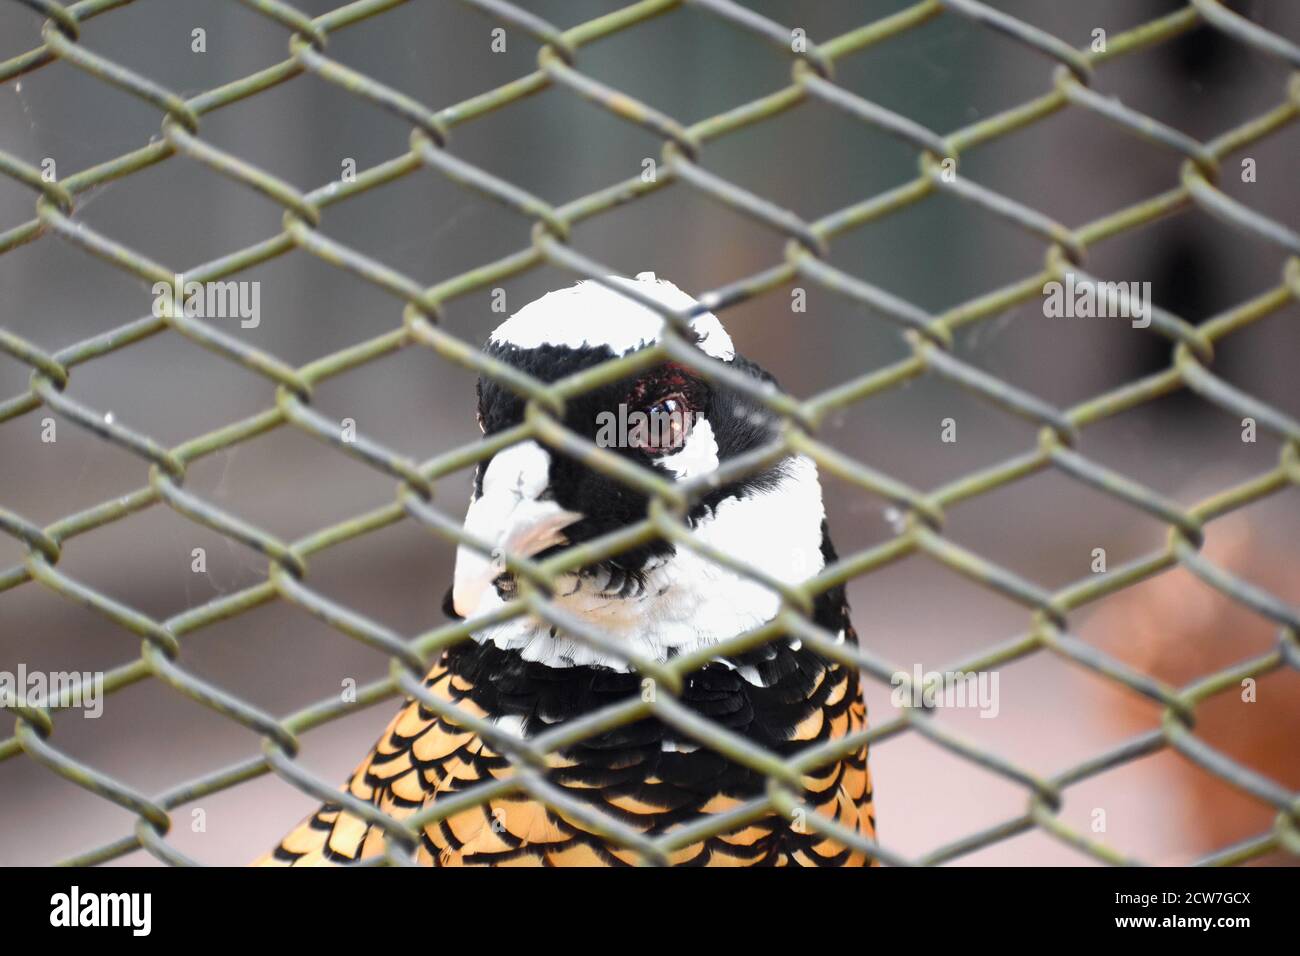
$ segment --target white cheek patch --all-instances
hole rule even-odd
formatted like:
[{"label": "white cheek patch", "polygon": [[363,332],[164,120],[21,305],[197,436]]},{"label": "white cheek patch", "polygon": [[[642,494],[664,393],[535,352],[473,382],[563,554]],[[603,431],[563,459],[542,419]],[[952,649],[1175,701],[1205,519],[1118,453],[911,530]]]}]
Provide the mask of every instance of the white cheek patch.
[{"label": "white cheek patch", "polygon": [[[821,549],[824,508],[815,463],[801,455],[787,461],[787,472],[776,488],[744,498],[729,498],[720,503],[712,520],[703,521],[694,534],[699,540],[785,584],[797,584],[820,571],[823,565]],[[669,590],[697,605],[694,615],[700,631],[720,641],[773,618],[779,607],[779,595],[753,579],[717,565],[685,548],[680,548],[673,563],[681,582]]]},{"label": "white cheek patch", "polygon": [[537,500],[549,484],[550,455],[535,442],[529,441],[499,452],[489,464],[482,481],[482,494],[471,501],[464,524],[465,531],[493,547],[495,554],[485,555],[464,545],[458,546],[453,584],[453,605],[457,613],[467,618],[485,613],[493,597],[496,605],[502,603],[491,584],[506,568],[501,552],[527,557],[564,542],[563,529],[580,518],[579,514],[564,510],[553,500]]},{"label": "white cheek patch", "polygon": [[[657,341],[663,330],[664,320],[657,312],[599,283],[584,280],[573,287],[551,292],[525,306],[499,326],[491,335],[489,343],[512,345],[525,350],[549,345],[573,348],[608,346],[616,355],[622,355]],[[634,281],[610,276],[610,281],[636,290],[675,310],[685,310],[698,305],[697,301],[671,283],[656,279],[655,274],[639,273]],[[700,337],[699,346],[704,353],[723,361],[731,361],[735,354],[731,339],[715,315],[703,312],[692,320],[692,327]]]},{"label": "white cheek patch", "polygon": [[493,457],[483,477],[482,486],[482,498],[503,498],[503,492],[512,492],[530,498],[536,498],[546,487],[549,481],[550,455],[535,441],[527,441],[503,450]]},{"label": "white cheek patch", "polygon": [[656,463],[662,465],[675,475],[677,481],[682,481],[715,471],[719,467],[718,447],[711,424],[706,418],[700,416],[695,419],[683,447],[673,454],[657,458]]}]

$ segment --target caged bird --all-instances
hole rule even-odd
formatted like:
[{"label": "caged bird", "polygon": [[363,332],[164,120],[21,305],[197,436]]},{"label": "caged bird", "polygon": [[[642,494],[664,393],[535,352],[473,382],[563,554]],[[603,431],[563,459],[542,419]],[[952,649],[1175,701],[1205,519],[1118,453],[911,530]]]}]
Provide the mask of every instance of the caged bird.
[{"label": "caged bird", "polygon": [[[783,760],[849,736],[849,752],[802,772],[801,804],[788,819],[763,802],[769,779],[651,714],[564,746],[547,757],[544,779],[568,798],[553,807],[517,788],[423,826],[414,859],[426,865],[620,866],[640,863],[642,854],[607,835],[574,805],[592,808],[654,840],[690,826],[668,855],[671,865],[871,866],[876,823],[863,732],[867,718],[856,669],[818,654],[788,634],[746,651],[708,656],[708,649],[773,620],[781,605],[777,592],[684,546],[657,539],[563,575],[553,585],[552,605],[603,633],[631,654],[662,663],[696,653],[709,662],[686,676],[676,699],[684,708]],[[502,554],[542,560],[647,519],[648,496],[563,453],[526,440],[479,462],[464,527],[467,534],[494,546],[489,556],[461,543],[444,611],[468,622],[497,612],[521,590]],[[443,653],[422,683],[429,694],[510,733],[529,738],[644,692],[643,677],[623,657],[527,614],[489,621]],[[755,401],[670,361],[565,400],[564,426],[675,483],[701,479],[730,459],[776,441],[778,423]],[[673,310],[689,314],[698,349],[737,372],[775,387],[772,376],[738,354],[718,318],[672,284],[643,272],[634,280],[584,281],[530,302],[493,331],[485,351],[541,381],[553,382],[656,342],[664,329],[661,313],[616,291],[627,286]],[[835,561],[816,465],[806,456],[788,455],[745,477],[712,484],[684,518],[688,534],[705,546],[742,560],[773,580],[797,585]],[[429,805],[512,775],[513,763],[476,733],[410,699],[343,787],[349,794],[400,820]],[[259,862],[271,865],[348,865],[384,854],[385,833],[335,802],[320,807]],[[526,402],[485,376],[477,384],[479,428],[489,437],[522,422]],[[819,592],[811,620],[837,642],[857,645],[843,588],[838,584]],[[798,817],[817,813],[863,838],[849,846]],[[611,412],[664,425],[600,434]],[[707,836],[694,823],[729,813],[735,824]]]}]

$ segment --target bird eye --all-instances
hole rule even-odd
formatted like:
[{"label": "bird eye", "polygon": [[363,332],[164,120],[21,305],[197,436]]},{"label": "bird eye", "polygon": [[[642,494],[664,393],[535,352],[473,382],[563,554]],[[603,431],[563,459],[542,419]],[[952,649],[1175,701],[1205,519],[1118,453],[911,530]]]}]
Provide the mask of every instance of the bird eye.
[{"label": "bird eye", "polygon": [[630,434],[632,444],[649,454],[657,456],[671,453],[681,449],[689,436],[696,414],[682,393],[671,393],[642,409],[645,419],[643,428],[634,428]]}]

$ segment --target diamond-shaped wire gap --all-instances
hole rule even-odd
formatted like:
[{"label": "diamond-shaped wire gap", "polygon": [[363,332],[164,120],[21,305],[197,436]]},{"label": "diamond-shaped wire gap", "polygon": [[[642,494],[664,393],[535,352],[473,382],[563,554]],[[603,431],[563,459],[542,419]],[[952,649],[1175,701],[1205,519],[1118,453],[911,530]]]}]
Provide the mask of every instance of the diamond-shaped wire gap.
[{"label": "diamond-shaped wire gap", "polygon": [[5,40],[0,48],[0,62],[15,57],[41,45],[41,27],[44,20],[38,13],[20,4],[6,4],[0,8],[0,36]]},{"label": "diamond-shaped wire gap", "polygon": [[[1160,752],[1124,763],[1065,789],[1060,820],[1080,834],[1100,842],[1123,855],[1156,865],[1186,865],[1206,854],[1271,829],[1277,811],[1189,761],[1169,748]],[[1093,832],[1094,821],[1106,827],[1105,832]]]},{"label": "diamond-shaped wire gap", "polygon": [[[1300,418],[1300,391],[1293,383],[1286,384],[1293,373],[1293,358],[1300,353],[1300,304],[1293,300],[1280,309],[1246,328],[1219,339],[1215,344],[1215,361],[1213,370],[1219,378],[1275,409],[1294,418]],[[1266,448],[1272,448],[1273,442],[1264,442]]]},{"label": "diamond-shaped wire gap", "polygon": [[[433,110],[442,109],[519,79],[537,70],[538,43],[526,33],[462,3],[403,4],[330,35],[326,55],[382,83],[396,87]],[[505,52],[493,52],[493,29],[505,28]],[[572,16],[569,12],[564,20],[552,21],[563,27]]]},{"label": "diamond-shaped wire gap", "polygon": [[[1294,755],[1294,742],[1300,730],[1300,674],[1285,667],[1257,679],[1254,702],[1243,701],[1244,688],[1232,687],[1197,706],[1197,737],[1245,767],[1268,778],[1294,793],[1300,790],[1300,775]],[[1271,829],[1276,810],[1234,788],[1233,794],[1222,793],[1196,770],[1186,774],[1190,779],[1184,791],[1196,818],[1205,821],[1215,848]],[[1294,864],[1296,858],[1283,856],[1275,862]]]},{"label": "diamond-shaped wire gap", "polygon": [[[1191,203],[1176,214],[1110,237],[1088,249],[1087,271],[1103,276],[1149,278],[1156,304],[1194,323],[1254,297],[1281,282],[1286,250],[1278,244],[1230,225]],[[1284,209],[1295,208],[1295,201],[1281,181],[1245,186],[1243,198],[1263,215],[1279,219]],[[1227,164],[1226,177],[1239,176],[1239,169]]]},{"label": "diamond-shaped wire gap", "polygon": [[[912,181],[917,177],[918,149],[810,95],[805,101],[788,110],[706,143],[699,161],[712,172],[737,185],[798,213],[808,222]],[[754,164],[755,155],[774,157],[772,162]]]},{"label": "diamond-shaped wire gap", "polygon": [[[173,0],[164,4],[135,3],[82,24],[82,42],[114,62],[146,76],[185,98],[239,79],[288,58],[288,31],[240,4],[212,4],[199,0]],[[201,42],[194,37],[194,30],[205,31]],[[205,45],[205,51],[196,50],[195,45]]]},{"label": "diamond-shaped wire gap", "polygon": [[[70,746],[64,750],[151,794],[198,776],[208,769],[260,751],[258,733],[200,704],[162,681],[149,679],[116,690],[105,698],[103,719],[85,722],[94,725],[94,737],[87,736],[84,752]],[[189,669],[184,640],[206,641],[198,631],[183,639],[182,651],[175,664],[182,669]],[[223,688],[237,696],[243,696],[241,688],[227,686]],[[222,641],[222,651],[231,651],[231,641]]]},{"label": "diamond-shaped wire gap", "polygon": [[[178,664],[197,677],[217,685],[250,704],[278,717],[322,701],[344,703],[345,694],[388,676],[388,656],[352,638],[286,600],[274,599],[185,634]],[[421,616],[408,609],[418,602],[416,593],[403,595],[374,575],[366,573],[358,590],[367,587],[375,594],[394,596],[396,606],[408,605],[405,617],[415,620]],[[259,753],[257,738],[234,721],[225,721],[235,734],[230,752],[225,755],[225,763]],[[388,715],[381,713],[372,715],[372,744]],[[313,563],[304,584],[315,590],[317,582]],[[274,661],[267,662],[266,648],[275,647]],[[206,769],[213,770],[223,763],[213,759]],[[327,585],[337,572],[324,575]],[[370,608],[352,608],[364,614]]]},{"label": "diamond-shaped wire gap", "polygon": [[[1300,489],[1290,485],[1245,506],[1233,514],[1247,520],[1252,533],[1258,535],[1257,546],[1263,556],[1239,567],[1252,580],[1294,604],[1300,604],[1300,590],[1296,589],[1295,577],[1286,575],[1287,570],[1300,555]],[[1232,523],[1225,517],[1221,522],[1212,523],[1211,528],[1223,527],[1226,534]]]},{"label": "diamond-shaped wire gap", "polygon": [[[991,746],[1006,757],[1053,778],[1108,751],[1129,744],[1137,735],[1159,729],[1165,706],[1125,681],[1098,671],[1049,647],[1031,655],[999,667],[999,711],[996,717],[978,722],[990,724],[989,735],[1007,731],[1015,739]],[[1072,630],[1059,638],[1073,649],[1078,649],[1079,637]],[[1103,665],[1126,667],[1119,654],[1109,654]],[[1121,722],[1098,716],[1121,710],[1128,715],[1128,720]],[[1133,667],[1129,677],[1139,680],[1148,675]],[[1035,730],[1026,734],[1026,726]]]},{"label": "diamond-shaped wire gap", "polygon": [[[659,135],[615,115],[562,86],[555,85],[525,98],[510,103],[501,109],[466,122],[452,129],[447,147],[450,153],[556,206],[622,181],[643,176],[643,160],[651,159],[660,167],[663,141]],[[432,170],[427,174],[443,178],[443,174]]]},{"label": "diamond-shaped wire gap", "polygon": [[[198,498],[287,543],[331,524],[394,503],[395,479],[342,452],[294,426],[286,424],[238,445],[204,458],[189,466],[184,488]],[[365,435],[364,423],[358,423],[358,435]]]},{"label": "diamond-shaped wire gap", "polygon": [[[267,211],[258,216],[273,216],[269,223],[277,223],[284,207],[228,170],[232,161],[241,162],[303,193],[340,178],[343,169],[331,151],[324,154],[332,161],[324,162],[320,158],[326,146],[313,132],[331,125],[310,123],[308,117],[331,109],[335,100],[315,102],[308,91],[330,93],[322,84],[314,84],[300,76],[269,87],[256,94],[225,105],[199,117],[198,147],[219,151],[213,165],[188,156],[180,148],[171,160],[192,164],[205,173],[226,180],[247,193]],[[278,231],[266,223],[261,228],[264,236]]]},{"label": "diamond-shaped wire gap", "polygon": [[[382,698],[374,693],[374,682],[357,677],[387,671],[387,659],[285,602],[265,603],[196,632],[185,647],[192,655],[181,662],[196,677],[216,680],[247,703],[280,715],[306,703],[317,707],[333,705],[336,711],[324,719],[346,723],[351,711],[362,712]],[[214,732],[226,753],[217,760],[209,761],[201,779],[212,782],[238,768],[259,763],[260,747],[239,734],[247,732],[231,721],[223,721]],[[372,713],[364,735],[335,744],[334,754],[358,753],[375,741],[378,719]],[[274,639],[289,642],[286,670],[272,671],[265,668],[264,648]],[[240,843],[227,829],[226,840],[233,840],[247,860],[261,853],[257,842]],[[278,806],[281,798],[293,795],[283,787],[267,803]],[[296,804],[285,803],[284,818],[292,818]],[[240,799],[227,800],[224,806],[243,807]],[[342,778],[342,770],[328,774],[330,778]],[[206,634],[201,643],[197,640],[202,631],[215,632]],[[221,787],[240,782],[236,776]]]},{"label": "diamond-shaped wire gap", "polygon": [[[1183,155],[1169,148],[1144,141],[1116,123],[1078,106],[1069,106],[969,150],[962,158],[958,173],[1011,197],[1073,228],[1165,193],[1177,179]],[[1117,163],[1123,163],[1124,176],[1114,175]]]},{"label": "diamond-shaped wire gap", "polygon": [[[247,347],[263,351],[293,369],[401,328],[404,301],[394,294],[341,269],[304,250],[295,250],[232,274],[221,282],[237,282],[244,296],[255,296],[259,314],[256,323],[236,317],[212,320],[211,324]],[[211,362],[236,365],[233,360],[214,354]]]},{"label": "diamond-shaped wire gap", "polygon": [[[224,110],[205,120],[204,135],[217,135],[224,146],[243,156],[265,156],[266,161],[294,172],[294,181],[306,192],[325,186],[336,186],[365,171],[403,155],[409,150],[412,122],[314,72],[309,71],[278,88],[279,98],[257,107],[256,114],[227,116]],[[249,134],[248,127],[287,125],[294,129],[299,111],[307,111],[314,121],[303,125],[296,132],[313,147],[305,153],[286,140],[264,144]],[[332,48],[326,48],[330,61],[335,60]],[[423,103],[430,114],[434,112],[433,104]],[[407,90],[393,91],[407,96]],[[412,96],[417,102],[426,97]]]},{"label": "diamond-shaped wire gap", "polygon": [[[51,354],[89,338],[112,330],[150,314],[153,300],[149,285],[133,273],[106,262],[58,236],[49,233],[37,241],[14,248],[0,258],[0,287],[4,294],[0,324]],[[76,276],[76,282],[68,281],[68,276]],[[70,372],[75,380],[77,369]]]},{"label": "diamond-shaped wire gap", "polygon": [[[590,45],[579,53],[577,66],[584,74],[660,110],[687,126],[763,97],[790,85],[794,53],[784,53],[765,39],[710,12],[688,4],[662,16],[656,17]],[[787,9],[776,18],[788,18],[797,11]],[[662,64],[671,62],[672,70],[665,76]],[[807,33],[816,40],[819,34]]]},{"label": "diamond-shaped wire gap", "polygon": [[[854,623],[861,645],[909,674],[917,663],[926,671],[964,660],[982,650],[1007,644],[1026,632],[1030,616],[1029,609],[961,575],[926,555],[914,555],[857,577],[846,585]],[[875,680],[865,682],[869,706],[881,699],[882,687]],[[875,720],[891,711],[877,707]],[[886,686],[883,701],[887,708],[889,699]]]},{"label": "diamond-shaped wire gap", "polygon": [[[1284,102],[1288,70],[1283,61],[1263,54],[1209,26],[1201,25],[1154,47],[1147,53],[1110,58],[1099,70],[1094,88],[1108,96],[1118,96],[1123,102],[1204,142],[1250,118],[1269,111]],[[1292,22],[1291,37],[1300,36],[1300,20],[1291,4],[1257,4],[1247,16],[1253,18],[1273,7]]]},{"label": "diamond-shaped wire gap", "polygon": [[[283,208],[250,189],[183,155],[177,155],[78,198],[73,216],[93,230],[174,271],[184,271],[260,242],[282,231]],[[142,298],[142,315],[149,311],[151,298]]]},{"label": "diamond-shaped wire gap", "polygon": [[[67,857],[119,835],[131,832],[137,819],[134,814],[52,772],[23,753],[0,763],[0,784],[6,796],[6,813],[0,816],[0,845],[4,847],[0,860],[5,866],[48,866],[51,861]],[[57,724],[51,743],[61,744],[66,731],[84,721],[80,716],[64,716]]]},{"label": "diamond-shaped wire gap", "polygon": [[[775,376],[784,391],[802,399],[812,398],[874,369],[883,368],[911,357],[912,351],[900,332],[900,326],[882,313],[851,298],[834,293],[813,279],[796,276],[756,297],[731,305],[719,316],[731,335],[737,351]],[[833,413],[828,422],[832,422],[839,413]]]},{"label": "diamond-shaped wire gap", "polygon": [[[6,84],[3,99],[11,104],[0,116],[14,123],[4,122],[6,149],[36,165],[47,156],[55,160],[58,179],[64,179],[74,172],[114,159],[145,146],[158,133],[165,114],[152,104],[97,78],[79,67],[56,57],[53,61]],[[117,14],[106,14],[83,25],[81,43],[91,52],[102,52],[97,33]],[[24,53],[41,45],[40,30],[21,30]],[[146,65],[140,75],[153,77]]]},{"label": "diamond-shaped wire gap", "polygon": [[[582,222],[572,232],[571,245],[628,277],[648,270],[695,296],[778,266],[784,261],[785,235],[727,207],[684,183],[677,183]],[[718,316],[730,331],[730,308]],[[661,240],[666,236],[672,237],[671,243]]]},{"label": "diamond-shaped wire gap", "polygon": [[[305,583],[317,593],[409,639],[448,623],[442,612],[443,598],[451,587],[455,546],[412,520],[402,520],[309,556],[309,574]],[[388,658],[372,650],[364,661],[342,675],[355,678],[358,684],[388,676]],[[449,492],[439,508],[457,522],[468,498]],[[328,687],[317,695],[325,697]]]},{"label": "diamond-shaped wire gap", "polygon": [[[879,103],[943,135],[1016,106],[1050,91],[1053,62],[1031,48],[949,11],[836,64],[835,77],[837,84],[862,93],[879,91]],[[908,82],[900,83],[899,76],[905,76]]]},{"label": "diamond-shaped wire gap", "polygon": [[[1007,310],[969,324],[956,332],[955,354],[993,376],[1043,399],[1058,409],[1068,409],[1129,384],[1143,376],[1169,366],[1173,343],[1149,329],[1133,327],[1133,318],[1047,314],[1057,306],[1051,295],[1054,289],[1045,284],[1046,293],[1036,294]],[[1074,286],[1075,296],[1069,296],[1070,286],[1062,282],[1059,301],[1075,303],[1081,285]]]},{"label": "diamond-shaped wire gap", "polygon": [[831,538],[840,559],[885,544],[895,537],[897,505],[852,482],[840,479],[824,467],[819,467],[819,475]]},{"label": "diamond-shaped wire gap", "polygon": [[[398,179],[333,204],[323,212],[322,234],[397,271],[426,286],[528,247],[533,220],[452,181],[439,170],[418,167]],[[347,282],[365,281],[339,270]]]},{"label": "diamond-shaped wire gap", "polygon": [[[629,276],[650,271],[694,297],[773,268],[784,260],[785,236],[739,213],[706,199],[680,182],[582,222],[572,231],[571,244],[575,250],[607,266],[610,272]],[[568,286],[584,277],[565,269],[554,273],[560,278],[542,290]],[[727,310],[718,317],[731,331]],[[511,297],[511,312],[517,308],[516,297]],[[671,235],[673,242],[662,242],[663,235]]]},{"label": "diamond-shaped wire gap", "polygon": [[[147,485],[149,462],[128,449],[93,434],[44,406],[0,424],[7,452],[0,460],[0,505],[14,511],[40,527],[119,496],[125,496]],[[44,441],[42,436],[53,436],[53,441]]]},{"label": "diamond-shaped wire gap", "polygon": [[334,421],[354,420],[357,433],[384,446],[391,451],[418,462],[477,441],[480,436],[476,423],[475,374],[436,355],[432,350],[413,344],[397,352],[382,356],[320,383],[314,393],[312,409]]},{"label": "diamond-shaped wire gap", "polygon": [[[1128,738],[1117,730],[1100,726],[1088,716],[1102,712],[1119,700],[1145,701],[1118,685],[1042,651],[994,667],[955,686],[951,696],[938,698],[935,719],[946,729],[998,758],[1042,776],[1085,760]],[[1023,813],[1023,800],[1011,809],[996,810],[994,818],[971,822],[955,840]],[[923,676],[932,670],[958,670],[969,658],[981,656],[996,645],[991,645],[933,667],[920,667]],[[1158,709],[1147,703],[1148,724],[1158,723]],[[878,706],[873,713],[877,722],[893,713]],[[997,855],[986,862],[1012,862],[1016,859]],[[909,806],[923,796],[909,795]],[[907,678],[915,679],[914,671],[907,671]],[[1047,861],[1057,855],[1048,851]],[[873,688],[868,683],[868,701]]]},{"label": "diamond-shaped wire gap", "polygon": [[[232,360],[216,354],[176,332],[169,330],[75,368],[65,393],[118,422],[152,438],[165,448],[176,447],[194,438],[257,415],[274,406],[276,383]],[[202,320],[206,324],[237,339],[242,338],[241,319],[236,315]],[[147,304],[140,313],[148,315]]]},{"label": "diamond-shaped wire gap", "polygon": [[[1023,633],[931,666],[912,665],[903,675],[912,682],[946,679],[947,683],[934,699],[934,717],[945,730],[1015,765],[1046,778],[1128,741],[1139,730],[1096,721],[1095,714],[1120,705],[1141,719],[1140,730],[1158,728],[1162,706],[1122,684],[1044,649],[975,672],[966,664],[1022,637]],[[880,710],[873,716],[877,722],[894,717],[893,710]],[[911,699],[901,685],[898,694]]]},{"label": "diamond-shaped wire gap", "polygon": [[1190,506],[1201,499],[1277,467],[1280,441],[1265,429],[1256,428],[1256,442],[1242,441],[1247,432],[1239,415],[1204,400],[1185,388],[1088,425],[1081,448],[1093,462],[1113,469],[1159,493]]},{"label": "diamond-shaped wire gap", "polygon": [[[266,579],[267,559],[201,525],[194,523],[163,505],[156,505],[65,541],[57,569],[84,586],[159,621]],[[120,652],[113,658],[117,663],[139,655],[139,637],[102,617],[105,630],[99,629],[104,641],[111,642],[120,634]],[[26,623],[38,632],[45,631],[38,618]]]},{"label": "diamond-shaped wire gap", "polygon": [[[1246,302],[1281,284],[1285,250],[1257,236],[1233,229],[1193,205],[1174,214],[1108,238],[1091,246],[1084,268],[1098,278],[1120,280],[1150,280],[1153,303],[1194,325]],[[1268,202],[1280,203],[1282,193],[1277,191]],[[1251,195],[1263,201],[1263,193]],[[1282,207],[1260,207],[1266,211]],[[1163,350],[1156,357],[1165,358]]]},{"label": "diamond-shaped wire gap", "polygon": [[1089,577],[1099,565],[1098,549],[1103,549],[1105,569],[1113,569],[1164,547],[1168,527],[1161,520],[1116,497],[1104,493],[1051,466],[946,509],[945,537],[1051,591]]},{"label": "diamond-shaped wire gap", "polygon": [[[99,613],[55,592],[39,582],[29,581],[0,593],[0,627],[5,638],[0,650],[0,670],[16,679],[19,666],[25,666],[29,673],[72,672],[105,672],[139,658],[141,642],[139,636],[109,620]],[[9,738],[14,732],[13,714],[5,710],[6,719],[0,729],[0,739]],[[55,711],[54,716],[57,734],[65,712]],[[75,725],[82,720],[78,711],[68,710]],[[62,559],[56,567],[64,571]],[[69,552],[76,545],[68,543]]]},{"label": "diamond-shaped wire gap", "polygon": [[973,470],[989,468],[1032,451],[1037,445],[1037,426],[934,374],[926,374],[880,392],[829,415],[818,436],[844,454],[926,493],[970,474]]},{"label": "diamond-shaped wire gap", "polygon": [[848,273],[880,287],[933,314],[1042,272],[1046,245],[1044,239],[940,189],[931,194],[862,227],[836,237],[831,243],[830,262]]},{"label": "diamond-shaped wire gap", "polygon": [[[1271,134],[1231,154],[1223,160],[1221,177],[1215,185],[1223,193],[1295,230],[1300,230],[1300,199],[1288,181],[1287,169],[1293,157],[1300,152],[1300,121],[1294,120]],[[1252,168],[1245,166],[1248,159]]]},{"label": "diamond-shaped wire gap", "polygon": [[[409,128],[381,109],[365,106],[335,86],[308,75],[300,75],[200,117],[199,138],[213,146],[287,182],[303,193],[342,180],[344,158],[355,159],[358,172],[406,152]],[[266,206],[269,202],[242,184],[235,184]],[[283,60],[289,57],[287,32],[282,31]],[[211,175],[227,178],[206,166],[187,159]],[[267,235],[278,230],[264,230]]]},{"label": "diamond-shaped wire gap", "polygon": [[[990,668],[979,676],[968,674],[964,683],[956,683],[949,697],[939,697],[935,715],[941,726],[1003,760],[1047,778],[1129,741],[1138,731],[1097,722],[1094,716],[1116,706],[1127,706],[1133,714],[1141,714],[1143,729],[1158,728],[1161,710],[1158,705],[1119,684],[1046,651],[1042,651]],[[941,665],[944,671],[954,670],[961,662],[951,660]],[[968,833],[999,821],[969,826]],[[1018,813],[1008,812],[1005,819],[1014,818]]]},{"label": "diamond-shaped wire gap", "polygon": [[1197,737],[1242,765],[1273,780],[1292,792],[1300,790],[1300,770],[1294,759],[1295,734],[1300,731],[1300,674],[1293,668],[1284,666],[1255,679],[1253,687],[1247,688],[1240,682],[1201,702],[1196,709],[1198,719],[1195,731]]},{"label": "diamond-shaped wire gap", "polygon": [[[1177,813],[1177,787],[1171,784],[1169,775],[1177,771],[1181,760],[1168,749],[1126,759],[1100,773],[1062,789],[1062,805],[1056,819],[1077,836],[1126,859],[1149,863],[1162,863],[1171,848],[1188,839],[1187,824]],[[1112,752],[1109,748],[1097,748],[1093,757]],[[1138,738],[1138,732],[1131,732],[1129,739]],[[1149,721],[1143,720],[1143,728],[1149,727]],[[1058,843],[1059,837],[1051,836],[1053,842]]]},{"label": "diamond-shaped wire gap", "polygon": [[[943,845],[1025,813],[1027,789],[936,744],[918,732],[911,731],[871,746],[869,761],[874,786],[876,817],[880,839],[908,859],[916,859]],[[872,710],[868,700],[868,719],[878,723],[884,709]],[[1028,856],[1015,856],[1005,862],[1031,862]]]},{"label": "diamond-shaped wire gap", "polygon": [[[1106,597],[1096,604],[1078,610],[1071,616],[1078,636],[1137,670],[1177,687],[1271,650],[1277,642],[1277,626],[1206,583],[1186,569],[1177,566]],[[1289,502],[1276,500],[1239,511],[1208,524],[1201,554],[1211,562],[1292,604],[1300,603],[1300,589],[1288,569],[1295,565],[1295,546],[1281,537],[1271,539],[1270,518],[1280,521],[1294,535],[1296,520],[1283,513],[1294,508],[1297,492],[1291,491]]]}]

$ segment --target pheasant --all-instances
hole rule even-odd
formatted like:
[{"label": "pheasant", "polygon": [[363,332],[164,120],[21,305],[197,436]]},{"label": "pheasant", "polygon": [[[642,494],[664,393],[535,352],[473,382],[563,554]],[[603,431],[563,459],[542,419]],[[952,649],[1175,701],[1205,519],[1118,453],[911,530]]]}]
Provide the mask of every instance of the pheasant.
[{"label": "pheasant", "polygon": [[[653,839],[713,815],[737,811],[735,826],[671,850],[672,865],[871,865],[872,856],[774,811],[742,812],[767,793],[767,777],[710,749],[654,715],[603,731],[548,756],[545,779],[569,797]],[[542,559],[646,519],[648,497],[564,453],[525,440],[479,463],[464,529],[496,549],[488,556],[462,543],[443,610],[470,623],[498,610],[520,590],[502,554]],[[632,655],[660,662],[702,651],[772,620],[780,600],[771,588],[667,540],[655,540],[559,577],[554,586],[553,606],[599,630]],[[525,739],[645,692],[643,678],[622,655],[570,636],[532,614],[486,622],[466,640],[444,651],[422,683],[429,694]],[[565,400],[564,425],[672,482],[710,475],[723,462],[774,441],[777,422],[755,401],[670,361]],[[744,653],[721,654],[687,676],[677,699],[683,707],[783,759],[864,729],[866,716],[856,669],[820,655],[787,634]],[[720,320],[675,286],[644,272],[632,280],[585,281],[534,300],[495,329],[486,352],[544,382],[555,381],[658,341],[665,323],[659,312],[617,291],[626,286],[674,310],[695,310],[691,326],[701,352],[760,382],[776,384],[769,374],[737,353]],[[806,456],[790,455],[744,477],[716,484],[685,517],[689,534],[704,545],[744,561],[774,580],[796,585],[835,561],[816,465]],[[516,789],[427,825],[420,830],[416,861],[431,865],[634,866],[640,853],[592,830],[589,815],[545,804]],[[409,699],[344,786],[349,793],[399,820],[436,801],[513,774],[512,762],[480,736]],[[309,816],[260,862],[271,865],[353,864],[384,853],[385,832],[333,802]],[[873,841],[876,827],[865,743],[844,757],[804,773],[801,806]],[[479,425],[490,436],[521,423],[525,400],[486,376],[477,383]],[[842,585],[821,591],[811,609],[813,622],[840,642],[857,643]]]}]

